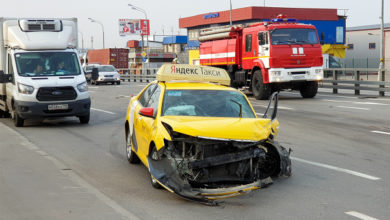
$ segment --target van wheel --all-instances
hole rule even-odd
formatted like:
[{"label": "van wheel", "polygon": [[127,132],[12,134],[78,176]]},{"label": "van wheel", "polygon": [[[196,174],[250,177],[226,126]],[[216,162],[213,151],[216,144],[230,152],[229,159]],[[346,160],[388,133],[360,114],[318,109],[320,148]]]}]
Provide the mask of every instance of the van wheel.
[{"label": "van wheel", "polygon": [[122,83],[119,81],[117,81],[116,84],[119,85]]},{"label": "van wheel", "polygon": [[254,97],[258,100],[267,100],[269,97],[271,93],[271,89],[269,85],[270,84],[264,84],[263,82],[263,78],[262,74],[260,70],[256,70],[253,75],[252,80],[251,86],[253,94]]},{"label": "van wheel", "polygon": [[78,116],[78,117],[81,124],[88,124],[90,119],[90,113],[86,114],[88,115]]},{"label": "van wheel", "polygon": [[140,160],[133,150],[132,147],[132,140],[133,136],[130,135],[130,131],[131,130],[127,129],[126,134],[126,155],[128,162],[132,164],[136,164],[140,163]]},{"label": "van wheel", "polygon": [[13,115],[13,121],[15,126],[18,127],[23,127],[24,123],[24,119],[22,117],[21,118],[17,112],[14,112]]},{"label": "van wheel", "polygon": [[318,82],[314,81],[310,81],[305,83],[300,87],[300,93],[303,98],[312,98],[317,94],[318,88]]}]

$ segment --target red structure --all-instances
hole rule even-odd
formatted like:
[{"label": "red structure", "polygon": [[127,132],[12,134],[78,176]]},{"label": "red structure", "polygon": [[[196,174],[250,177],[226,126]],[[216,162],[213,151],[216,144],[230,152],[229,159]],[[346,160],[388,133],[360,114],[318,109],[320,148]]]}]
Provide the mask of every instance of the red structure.
[{"label": "red structure", "polygon": [[[238,21],[249,20],[260,21],[260,20],[276,18],[277,15],[282,14],[286,14],[288,17],[297,19],[298,20],[306,20],[329,21],[337,21],[339,18],[337,14],[337,9],[327,9],[305,8],[294,8],[272,7],[246,7],[232,10],[232,22]],[[227,11],[223,11],[212,13],[207,13],[179,19],[179,28],[189,28],[201,26],[205,25],[227,23],[230,21],[230,10],[225,10]]]},{"label": "red structure", "polygon": [[129,51],[128,49],[120,48],[108,48],[110,49],[106,49],[90,50],[88,52],[88,63],[91,64],[112,65],[116,68],[119,69],[127,69],[128,67],[128,57]]}]

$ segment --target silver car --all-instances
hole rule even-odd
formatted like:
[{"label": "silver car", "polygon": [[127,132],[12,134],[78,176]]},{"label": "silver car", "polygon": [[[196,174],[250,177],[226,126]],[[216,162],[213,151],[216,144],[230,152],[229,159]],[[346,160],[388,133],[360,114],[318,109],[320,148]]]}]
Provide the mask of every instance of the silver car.
[{"label": "silver car", "polygon": [[119,85],[120,83],[120,75],[113,65],[100,65],[98,67],[97,65],[98,75],[94,77],[93,75],[91,78],[91,84],[95,84],[97,85],[103,83],[110,83]]}]

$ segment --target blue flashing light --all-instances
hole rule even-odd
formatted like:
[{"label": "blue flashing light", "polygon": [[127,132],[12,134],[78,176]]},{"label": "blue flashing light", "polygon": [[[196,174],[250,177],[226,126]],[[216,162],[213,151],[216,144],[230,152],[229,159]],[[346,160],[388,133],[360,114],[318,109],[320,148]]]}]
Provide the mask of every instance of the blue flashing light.
[{"label": "blue flashing light", "polygon": [[293,18],[275,18],[277,19],[273,19],[270,21],[275,22],[297,22],[297,20]]}]

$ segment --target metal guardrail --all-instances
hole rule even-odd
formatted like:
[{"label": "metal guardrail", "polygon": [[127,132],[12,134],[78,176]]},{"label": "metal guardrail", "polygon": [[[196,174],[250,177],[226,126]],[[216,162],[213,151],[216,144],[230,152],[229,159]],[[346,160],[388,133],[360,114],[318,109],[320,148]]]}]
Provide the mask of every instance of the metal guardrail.
[{"label": "metal guardrail", "polygon": [[[348,90],[354,90],[356,95],[360,95],[360,90],[369,91],[375,91],[379,92],[379,96],[385,96],[385,92],[390,92],[390,82],[384,82],[385,71],[383,71],[382,77],[382,81],[372,81],[361,80],[361,76],[365,76],[364,72],[365,73],[373,73],[377,73],[379,69],[373,68],[363,68],[359,69],[353,68],[345,68],[341,69],[337,68],[338,69],[324,69],[325,76],[330,74],[331,78],[326,78],[320,83],[319,87],[324,88],[329,88],[333,89],[333,93],[337,94],[339,89]],[[156,79],[157,67],[152,69],[119,69],[122,73],[121,78],[122,81],[135,82],[150,82]],[[343,76],[351,80],[339,79],[342,75]]]},{"label": "metal guardrail", "polygon": [[152,68],[150,69],[118,69],[121,73],[122,71],[121,79],[124,83],[124,81],[133,82],[147,82],[147,83],[152,81],[156,78],[156,74],[158,70],[158,68]]},{"label": "metal guardrail", "polygon": [[[332,79],[327,79],[325,78],[319,86],[323,88],[329,88],[333,89],[333,93],[337,94],[339,89],[354,90],[355,95],[360,95],[360,90],[371,91],[375,91],[379,92],[379,96],[385,96],[385,92],[390,92],[390,82],[385,82],[385,71],[382,71],[382,77],[381,81],[367,81],[361,80],[361,73],[367,73],[378,73],[378,69],[368,68],[358,68],[360,69],[352,68],[346,68],[342,69],[324,69],[324,74],[331,72]],[[340,80],[339,77],[342,76],[346,76],[346,75],[351,77],[351,80]]]}]

